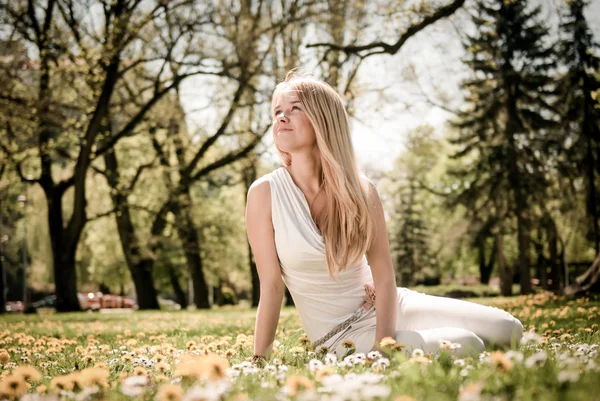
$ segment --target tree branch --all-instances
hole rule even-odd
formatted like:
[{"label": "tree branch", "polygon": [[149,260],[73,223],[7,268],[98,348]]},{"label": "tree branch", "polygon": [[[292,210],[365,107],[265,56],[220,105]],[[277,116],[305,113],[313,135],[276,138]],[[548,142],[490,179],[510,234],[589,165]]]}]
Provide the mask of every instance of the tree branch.
[{"label": "tree branch", "polygon": [[386,53],[392,55],[397,53],[407,40],[425,28],[441,19],[451,15],[464,4],[465,0],[454,0],[449,4],[440,8],[431,15],[424,17],[422,21],[416,24],[412,25],[403,33],[395,44],[389,44],[381,41],[371,43],[364,45],[351,45],[345,46],[333,43],[316,43],[307,45],[307,48],[322,47],[326,47],[332,50],[340,51],[349,54],[359,54],[366,51],[373,50],[361,56],[365,58],[372,55]]}]

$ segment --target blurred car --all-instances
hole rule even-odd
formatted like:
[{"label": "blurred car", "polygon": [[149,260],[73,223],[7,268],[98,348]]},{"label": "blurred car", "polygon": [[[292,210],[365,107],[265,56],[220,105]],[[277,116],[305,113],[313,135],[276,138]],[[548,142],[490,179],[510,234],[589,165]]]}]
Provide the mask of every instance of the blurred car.
[{"label": "blurred car", "polygon": [[20,301],[10,301],[6,302],[5,307],[6,312],[23,312],[24,310],[24,306],[22,302]]},{"label": "blurred car", "polygon": [[96,293],[91,292],[87,293],[79,293],[77,294],[80,306],[82,310],[87,311],[87,310],[96,311],[101,308],[101,303],[102,293]]},{"label": "blurred car", "polygon": [[179,310],[181,309],[181,305],[173,300],[161,297],[158,297],[158,301],[160,308],[160,309],[167,310]]},{"label": "blurred car", "polygon": [[57,299],[56,295],[52,294],[45,297],[38,301],[31,303],[31,307],[34,309],[43,308],[56,308],[56,305]]},{"label": "blurred car", "polygon": [[122,296],[109,294],[104,294],[100,299],[100,304],[102,308],[129,308],[127,309],[135,308],[136,304],[134,300]]},{"label": "blurred car", "polygon": [[[99,292],[81,292],[77,294],[81,309],[85,311],[96,311],[102,309],[122,308],[135,309],[137,305],[135,301],[126,297],[109,294],[103,294]],[[52,294],[45,297],[38,301],[31,303],[30,307],[32,311],[42,308],[56,308],[57,299],[56,295]],[[10,311],[7,302],[7,311],[12,312],[23,312],[22,302],[11,302],[11,309]]]}]

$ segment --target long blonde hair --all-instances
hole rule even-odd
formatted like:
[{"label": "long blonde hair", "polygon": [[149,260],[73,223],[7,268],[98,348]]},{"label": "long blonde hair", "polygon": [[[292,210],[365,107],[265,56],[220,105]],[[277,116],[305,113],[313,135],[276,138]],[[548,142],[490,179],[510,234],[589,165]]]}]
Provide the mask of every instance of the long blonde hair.
[{"label": "long blonde hair", "polygon": [[[282,91],[293,91],[297,96],[315,131],[316,141],[320,154],[326,204],[325,208],[316,217],[326,248],[326,258],[329,274],[333,277],[338,273],[346,269],[348,264],[357,262],[366,252],[373,240],[373,223],[369,214],[368,199],[369,187],[361,181],[351,140],[348,116],[338,93],[326,83],[311,78],[299,77],[292,71],[275,89],[274,98]],[[282,151],[276,147],[284,166],[292,165],[292,157],[290,153]]]}]

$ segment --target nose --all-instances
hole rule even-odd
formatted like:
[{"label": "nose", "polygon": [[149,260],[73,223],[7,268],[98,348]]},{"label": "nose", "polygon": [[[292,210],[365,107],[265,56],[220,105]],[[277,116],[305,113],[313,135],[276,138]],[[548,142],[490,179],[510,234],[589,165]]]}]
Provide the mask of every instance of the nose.
[{"label": "nose", "polygon": [[276,117],[278,121],[282,122],[286,122],[290,120],[289,119],[285,113],[284,111],[280,111],[277,115]]}]

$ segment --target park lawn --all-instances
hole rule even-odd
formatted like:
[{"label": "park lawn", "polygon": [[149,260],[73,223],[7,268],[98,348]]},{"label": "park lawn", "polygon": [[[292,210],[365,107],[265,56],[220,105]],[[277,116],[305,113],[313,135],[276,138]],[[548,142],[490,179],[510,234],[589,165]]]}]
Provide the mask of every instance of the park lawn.
[{"label": "park lawn", "polygon": [[506,309],[522,321],[528,333],[517,349],[489,350],[473,358],[456,358],[451,350],[441,350],[436,355],[406,354],[402,351],[392,351],[389,356],[355,354],[336,359],[331,354],[311,352],[294,308],[283,309],[276,339],[274,357],[265,365],[252,365],[254,311],[232,307],[206,311],[142,312],[115,314],[84,313],[23,316],[13,315],[0,317],[0,398],[31,400],[56,400],[58,394],[62,399],[85,400],[249,400],[414,400],[600,400],[600,357],[598,351],[600,340],[600,298],[567,300],[545,292],[534,296],[506,298],[486,298],[482,303]]}]

